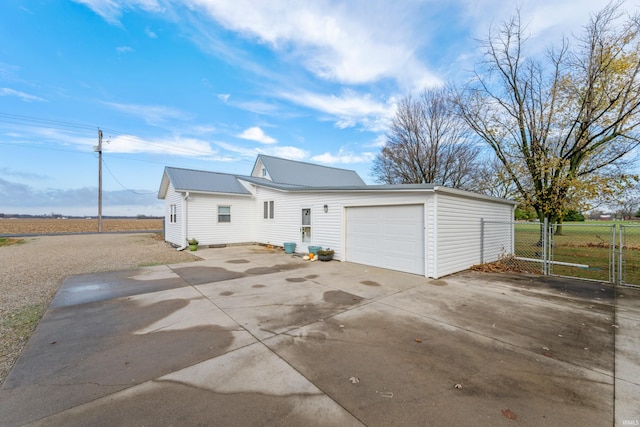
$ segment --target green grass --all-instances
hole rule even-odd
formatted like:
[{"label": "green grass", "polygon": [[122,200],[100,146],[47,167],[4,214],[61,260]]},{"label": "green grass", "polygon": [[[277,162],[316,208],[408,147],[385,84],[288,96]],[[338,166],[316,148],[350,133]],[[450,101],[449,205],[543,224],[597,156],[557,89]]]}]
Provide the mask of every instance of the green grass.
[{"label": "green grass", "polygon": [[46,305],[42,304],[36,304],[17,309],[8,313],[3,321],[3,327],[9,330],[15,336],[24,341],[28,339],[35,328],[36,327],[46,308]]},{"label": "green grass", "polygon": [[10,238],[0,238],[0,247],[13,245],[14,244],[20,244],[24,243],[24,240],[22,239]]},{"label": "green grass", "polygon": [[[565,266],[556,264],[552,265],[552,273],[557,275],[568,276],[605,281],[617,278],[617,270],[610,278],[609,265],[612,248],[612,244],[617,256],[619,252],[619,229],[620,223],[584,222],[586,223],[566,223],[562,225],[561,234],[553,235],[553,260],[563,262],[588,265],[588,268]],[[623,279],[625,283],[640,284],[640,225],[634,224],[622,223],[625,233],[624,246],[622,251],[625,264]],[[515,248],[517,257],[534,258],[541,258],[542,248],[538,244],[540,237],[540,224],[518,223],[515,227]],[[612,227],[616,228],[612,236]]]}]

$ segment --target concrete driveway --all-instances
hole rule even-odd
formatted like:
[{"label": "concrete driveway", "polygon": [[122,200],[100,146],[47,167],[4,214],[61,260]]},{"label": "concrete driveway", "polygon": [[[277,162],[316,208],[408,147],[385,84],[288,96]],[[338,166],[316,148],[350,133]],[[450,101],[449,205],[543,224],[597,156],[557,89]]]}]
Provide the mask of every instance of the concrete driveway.
[{"label": "concrete driveway", "polygon": [[257,245],[200,250],[201,262],[70,277],[65,282],[0,390],[0,425],[261,425],[322,426],[458,425],[603,426],[640,424],[640,296],[636,290],[614,288],[600,284],[520,275],[498,275],[468,272],[437,280],[349,263],[311,262]]}]

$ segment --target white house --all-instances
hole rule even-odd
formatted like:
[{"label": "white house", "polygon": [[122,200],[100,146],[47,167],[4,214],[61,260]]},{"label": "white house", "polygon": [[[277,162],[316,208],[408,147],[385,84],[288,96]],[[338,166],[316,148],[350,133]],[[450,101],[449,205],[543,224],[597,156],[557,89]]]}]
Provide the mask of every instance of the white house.
[{"label": "white house", "polygon": [[499,254],[495,250],[489,260],[482,250],[481,234],[483,221],[503,222],[505,237],[501,253],[511,253],[513,248],[512,225],[514,202],[430,184],[366,185],[354,171],[259,155],[249,176],[166,167],[157,198],[165,200],[165,240],[179,247],[185,247],[187,239],[196,238],[202,246],[254,243],[282,246],[286,242],[296,242],[296,252],[307,252],[310,245],[334,249],[334,259],[375,266],[437,278],[466,269],[475,264],[495,260]]}]

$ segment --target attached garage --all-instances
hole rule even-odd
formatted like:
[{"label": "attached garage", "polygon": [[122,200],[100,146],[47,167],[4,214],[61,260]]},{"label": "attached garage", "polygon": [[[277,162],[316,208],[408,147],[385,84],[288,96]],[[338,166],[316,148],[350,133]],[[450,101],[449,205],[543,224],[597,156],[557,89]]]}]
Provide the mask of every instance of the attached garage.
[{"label": "attached garage", "polygon": [[[501,255],[511,255],[515,246],[512,220],[515,202],[430,184],[368,185],[353,171],[260,155],[250,176],[172,168],[165,168],[158,197],[165,199],[165,239],[183,249],[187,239],[195,237],[204,245],[255,243],[278,246],[286,242],[296,243],[295,252],[307,253],[312,245],[334,250],[334,259],[437,278],[464,270],[475,264],[494,261]],[[500,234],[500,246],[487,253],[484,246],[484,224],[492,224],[491,229]],[[230,213],[230,221],[216,221],[215,213],[221,205]]]},{"label": "attached garage", "polygon": [[422,275],[425,275],[425,225],[424,204],[409,205],[350,207],[346,207],[346,261]]}]

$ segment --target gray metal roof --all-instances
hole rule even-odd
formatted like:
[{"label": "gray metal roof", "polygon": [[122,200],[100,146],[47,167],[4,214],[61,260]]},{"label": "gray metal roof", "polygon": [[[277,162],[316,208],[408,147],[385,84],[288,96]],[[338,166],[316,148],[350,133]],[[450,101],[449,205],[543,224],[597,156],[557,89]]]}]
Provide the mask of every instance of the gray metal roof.
[{"label": "gray metal roof", "polygon": [[[260,155],[259,158],[263,163],[273,181],[265,178],[177,168],[166,166],[158,196],[164,199],[170,180],[176,191],[185,191],[247,195],[252,194],[238,180],[279,190],[293,192],[381,192],[444,192],[474,198],[499,201],[511,204],[515,202],[461,190],[453,189],[433,184],[366,185],[356,172],[347,170],[321,166]],[[276,181],[281,179],[290,182]]]},{"label": "gray metal roof", "polygon": [[273,182],[278,183],[306,187],[331,186],[352,186],[365,185],[365,183],[355,171],[290,160],[264,155],[259,155],[256,161],[260,160],[264,166]]},{"label": "gray metal roof", "polygon": [[238,180],[236,175],[213,172],[185,169],[169,167],[165,167],[165,172],[172,184],[175,190],[180,191],[208,192],[215,193],[225,193],[247,195],[251,194]]}]

